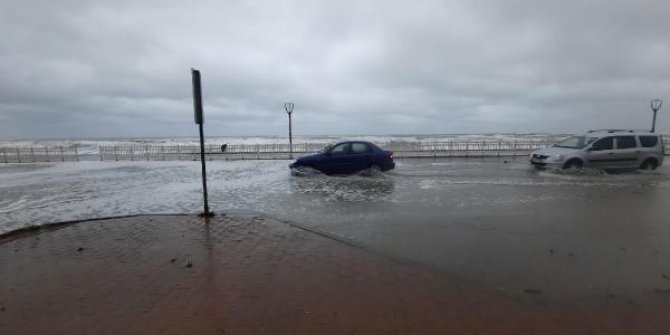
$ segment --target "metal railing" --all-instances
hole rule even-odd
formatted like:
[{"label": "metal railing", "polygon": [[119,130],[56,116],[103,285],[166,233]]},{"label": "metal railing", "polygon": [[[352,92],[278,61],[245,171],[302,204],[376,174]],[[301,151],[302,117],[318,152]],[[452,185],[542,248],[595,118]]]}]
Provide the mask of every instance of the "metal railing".
[{"label": "metal railing", "polygon": [[78,161],[80,160],[80,155],[77,147],[61,147],[63,146],[51,147],[44,146],[40,147],[0,147],[0,162],[7,163],[23,163],[46,162],[55,162]]},{"label": "metal railing", "polygon": [[[121,145],[119,146],[100,146],[97,152],[81,154],[76,146],[64,147],[0,147],[0,163],[64,162],[85,160],[116,161],[160,161],[199,160],[200,150],[199,145]],[[400,141],[377,142],[381,147],[394,152],[394,156],[398,158],[423,157],[470,157],[515,156],[526,155],[535,150],[547,147],[556,142],[555,137],[528,139],[468,139],[406,142]],[[205,145],[206,160],[260,160],[289,159],[289,144],[275,143],[273,144],[230,144],[223,148],[219,145]],[[325,146],[325,142],[315,142],[311,143],[294,143],[293,148],[294,156],[298,157],[319,151]],[[670,154],[670,136],[663,137],[666,154]]]},{"label": "metal railing", "polygon": [[[511,156],[526,155],[535,150],[546,147],[552,144],[554,140],[498,140],[494,141],[486,140],[456,140],[452,141],[418,142],[383,142],[377,143],[383,148],[393,151],[395,157],[474,157],[497,156]],[[104,161],[175,160],[199,160],[200,148],[195,145],[173,146],[157,146],[146,145],[142,146],[100,146],[100,160]],[[285,144],[259,144],[257,145],[228,145],[223,151],[220,145],[205,145],[206,160],[234,160],[289,159],[289,146]],[[301,143],[293,145],[293,154],[298,157],[322,150],[325,144],[321,143]]]}]

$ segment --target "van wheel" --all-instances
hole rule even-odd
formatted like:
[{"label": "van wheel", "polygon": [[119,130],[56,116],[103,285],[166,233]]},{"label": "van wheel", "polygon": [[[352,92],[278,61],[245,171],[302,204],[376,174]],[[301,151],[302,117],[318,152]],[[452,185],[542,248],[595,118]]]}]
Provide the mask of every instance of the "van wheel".
[{"label": "van wheel", "polygon": [[639,169],[644,170],[654,170],[656,169],[658,164],[657,164],[656,160],[652,159],[647,159],[640,165]]},{"label": "van wheel", "polygon": [[564,164],[563,169],[566,170],[574,170],[581,169],[583,166],[583,164],[581,160],[577,159],[572,159],[570,160]]}]

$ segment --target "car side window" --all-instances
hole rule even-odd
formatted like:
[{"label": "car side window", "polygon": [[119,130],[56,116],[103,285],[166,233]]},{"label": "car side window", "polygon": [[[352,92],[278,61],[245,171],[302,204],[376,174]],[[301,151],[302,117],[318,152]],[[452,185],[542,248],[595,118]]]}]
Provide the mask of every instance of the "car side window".
[{"label": "car side window", "polygon": [[590,148],[594,151],[611,150],[612,150],[614,146],[613,145],[613,137],[606,137],[600,139],[593,143],[592,147]]},{"label": "car side window", "polygon": [[371,150],[369,146],[367,144],[363,143],[352,143],[351,150],[352,153],[357,154],[361,154],[371,152]]},{"label": "car side window", "polygon": [[343,154],[349,151],[348,150],[349,143],[344,143],[342,144],[337,145],[331,149],[330,153],[333,154]]},{"label": "car side window", "polygon": [[658,137],[656,136],[639,136],[640,142],[642,147],[648,147],[646,148],[655,147],[658,143]]},{"label": "car side window", "polygon": [[617,149],[624,149],[637,148],[637,144],[636,140],[634,136],[618,136],[616,137],[617,143]]}]

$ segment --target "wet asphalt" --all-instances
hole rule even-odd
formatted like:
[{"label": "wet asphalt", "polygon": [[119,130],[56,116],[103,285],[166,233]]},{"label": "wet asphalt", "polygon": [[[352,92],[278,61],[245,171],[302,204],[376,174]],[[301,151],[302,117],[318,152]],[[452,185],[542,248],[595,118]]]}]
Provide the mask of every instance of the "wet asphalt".
[{"label": "wet asphalt", "polygon": [[377,177],[358,175],[346,177],[313,176],[288,178],[290,192],[265,199],[274,203],[276,216],[353,242],[367,248],[390,256],[421,263],[467,280],[485,284],[522,299],[572,300],[593,298],[624,299],[631,302],[641,299],[667,299],[670,295],[670,170],[665,166],[651,172],[630,171],[611,173],[588,171],[572,174],[536,170],[529,166],[526,156],[513,158],[461,159],[399,159],[396,169]]}]

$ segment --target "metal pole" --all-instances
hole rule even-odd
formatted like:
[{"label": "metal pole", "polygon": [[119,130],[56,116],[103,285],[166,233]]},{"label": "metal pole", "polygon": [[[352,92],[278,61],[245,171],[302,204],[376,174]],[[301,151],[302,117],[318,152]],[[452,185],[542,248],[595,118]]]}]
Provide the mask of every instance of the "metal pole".
[{"label": "metal pole", "polygon": [[201,123],[199,124],[200,144],[200,152],[202,171],[203,194],[204,198],[204,211],[203,216],[211,216],[212,213],[209,211],[208,200],[208,195],[206,179],[206,168],[204,144],[203,124]]},{"label": "metal pole", "polygon": [[663,101],[660,99],[654,99],[650,101],[650,106],[653,112],[652,128],[651,131],[653,134],[655,131],[655,126],[656,122],[657,112],[660,108],[662,105]]},{"label": "metal pole", "polygon": [[288,114],[289,118],[289,151],[290,151],[289,155],[289,159],[293,159],[293,155],[292,138],[292,120],[291,116],[292,112]]},{"label": "metal pole", "polygon": [[655,127],[657,115],[657,110],[653,110],[653,115],[652,128],[651,132],[654,133],[655,131]]},{"label": "metal pole", "polygon": [[192,76],[194,111],[194,122],[199,125],[200,147],[200,156],[202,171],[203,194],[204,206],[204,212],[200,216],[205,218],[215,216],[209,209],[208,202],[208,197],[206,177],[206,168],[205,151],[203,127],[204,121],[202,103],[202,97],[201,78],[200,71],[195,69],[191,69]]},{"label": "metal pole", "polygon": [[294,103],[288,102],[284,104],[285,109],[288,115],[289,121],[289,159],[293,159],[292,137],[292,122],[291,115],[293,111],[294,107]]}]

